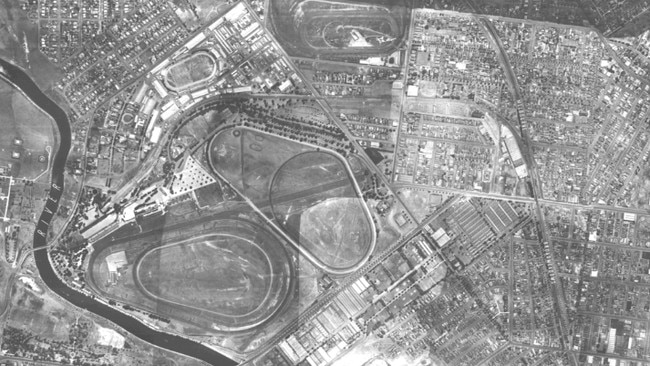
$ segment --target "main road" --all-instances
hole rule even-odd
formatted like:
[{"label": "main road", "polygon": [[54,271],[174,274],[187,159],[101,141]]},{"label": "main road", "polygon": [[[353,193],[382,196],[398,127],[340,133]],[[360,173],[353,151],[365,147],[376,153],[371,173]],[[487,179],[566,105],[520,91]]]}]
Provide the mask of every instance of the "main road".
[{"label": "main road", "polygon": [[[357,154],[367,166],[370,169],[378,176],[380,180],[393,194],[396,200],[398,201],[409,218],[414,222],[416,221],[413,215],[398,195],[393,192],[388,179],[377,167],[367,155],[364,151],[362,146],[358,142],[356,138],[349,130],[345,124],[336,116],[332,112],[332,110],[328,103],[323,99],[311,83],[298,67],[294,65],[294,70],[300,77],[307,86],[317,102],[331,121],[335,123],[342,131],[358,153]],[[276,44],[277,48],[287,60],[291,60],[291,58],[279,44]],[[255,12],[251,10],[250,12],[258,23],[266,27],[265,23],[260,20]],[[247,3],[244,4],[248,7]],[[273,41],[277,43],[277,40]]]},{"label": "main road", "polygon": [[339,294],[368,273],[375,267],[388,258],[397,250],[421,233],[424,227],[434,220],[452,204],[463,198],[459,196],[457,196],[447,201],[437,210],[437,214],[435,214],[425,220],[401,239],[397,241],[380,253],[376,254],[353,274],[347,277],[340,282],[338,286],[329,289],[319,296],[317,300],[304,310],[299,316],[286,326],[278,333],[266,341],[264,346],[256,350],[251,354],[249,359],[253,360],[267,352],[281,341],[289,336],[300,328],[304,324],[313,318]]},{"label": "main road", "polygon": [[[542,211],[540,201],[543,197],[539,175],[533,153],[531,140],[526,132],[522,115],[526,110],[516,75],[510,63],[502,43],[492,22],[483,15],[476,18],[492,41],[505,74],[507,83],[515,101],[519,133],[507,122],[509,128],[515,136],[528,170],[532,190],[532,194],[535,204],[535,211],[538,227],[538,239],[542,246],[547,262],[547,267],[549,271],[549,279],[553,289],[554,305],[555,309],[560,316],[559,329],[561,336],[561,343],[565,347],[569,340],[569,322],[562,285],[557,279],[558,272],[548,226]],[[476,11],[473,1],[468,1],[471,7]],[[573,359],[573,363],[577,365],[577,360]]]}]

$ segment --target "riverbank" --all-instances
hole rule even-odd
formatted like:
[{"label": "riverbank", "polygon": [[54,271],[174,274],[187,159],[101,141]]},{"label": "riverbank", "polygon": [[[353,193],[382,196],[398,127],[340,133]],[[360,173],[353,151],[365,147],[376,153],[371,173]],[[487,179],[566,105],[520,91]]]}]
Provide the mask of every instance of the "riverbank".
[{"label": "riverbank", "polygon": [[[174,352],[198,359],[216,366],[237,364],[225,356],[206,346],[182,337],[153,330],[135,319],[113,308],[79,292],[71,288],[58,277],[49,259],[48,250],[36,250],[34,254],[34,259],[41,278],[47,287],[53,292],[73,305],[98,315],[111,321],[137,337],[155,346]],[[46,238],[50,223],[57,211],[64,187],[64,179],[65,167],[71,144],[71,130],[67,114],[51,99],[41,91],[33,80],[20,68],[0,58],[0,65],[5,71],[5,75],[9,82],[19,89],[38,107],[53,118],[58,128],[60,137],[60,146],[53,159],[49,195],[43,211],[40,216],[34,233],[33,248],[37,249],[47,245]]]}]

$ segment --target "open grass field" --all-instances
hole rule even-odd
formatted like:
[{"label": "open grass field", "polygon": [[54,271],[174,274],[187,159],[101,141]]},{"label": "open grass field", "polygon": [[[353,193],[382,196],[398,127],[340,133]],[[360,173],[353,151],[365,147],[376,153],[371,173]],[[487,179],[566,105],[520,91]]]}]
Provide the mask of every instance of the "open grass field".
[{"label": "open grass field", "polygon": [[300,235],[301,244],[307,246],[316,256],[329,265],[338,268],[345,268],[356,264],[366,253],[371,244],[372,236],[370,232],[372,230],[359,198],[328,198],[327,199],[305,210],[301,216]]},{"label": "open grass field", "polygon": [[414,216],[417,222],[421,222],[428,216],[432,214],[448,197],[438,193],[436,193],[422,189],[416,189],[402,188],[397,191],[397,193],[405,205]]},{"label": "open grass field", "polygon": [[223,192],[219,183],[216,182],[200,188],[194,191],[198,204],[200,208],[215,206],[224,201]]},{"label": "open grass field", "polygon": [[336,113],[355,114],[383,118],[391,118],[391,98],[329,98],[328,102]]},{"label": "open grass field", "polygon": [[212,141],[209,148],[209,159],[213,169],[252,201],[264,203],[267,199],[271,207],[270,214],[293,240],[295,244],[304,247],[321,266],[327,266],[338,270],[352,267],[365,257],[374,244],[375,234],[371,220],[362,200],[354,185],[352,174],[338,157],[327,152],[314,151],[311,147],[261,133],[239,128],[220,132]]},{"label": "open grass field", "polygon": [[52,157],[58,148],[58,132],[54,121],[49,116],[42,112],[25,97],[10,85],[0,80],[0,133],[0,170],[4,168],[4,173],[0,173],[0,175],[11,175],[20,178],[34,179],[47,170],[49,155],[46,147],[50,146]]},{"label": "open grass field", "polygon": [[197,141],[200,141],[207,136],[223,123],[225,123],[235,116],[227,107],[217,106],[193,117],[185,123],[179,132],[179,136],[190,136]]},{"label": "open grass field", "polygon": [[[107,320],[90,313],[83,312],[65,303],[47,291],[41,294],[36,294],[33,290],[29,289],[18,280],[12,290],[11,307],[3,322],[3,329],[13,328],[19,329],[30,338],[27,344],[19,344],[28,349],[34,346],[38,347],[39,343],[54,345],[48,352],[56,352],[64,349],[66,354],[60,364],[72,364],[68,357],[74,354],[88,355],[97,354],[94,358],[95,364],[118,365],[205,365],[200,362],[175,353],[160,349],[147,343],[119,328],[115,329],[116,333],[124,337],[129,346],[128,352],[105,352],[106,348],[97,348],[100,328],[110,332],[116,326]],[[3,350],[16,349],[16,339],[11,339],[5,330],[1,340]],[[43,364],[35,360],[34,364]],[[90,364],[83,361],[77,363]],[[71,345],[72,340],[76,345]],[[74,357],[78,362],[79,358]]]},{"label": "open grass field", "polygon": [[332,182],[348,179],[346,169],[342,162],[333,155],[319,152],[307,152],[296,156],[285,163],[277,172],[273,178],[273,182],[271,188],[271,194],[275,197],[309,189],[319,185],[323,185]]},{"label": "open grass field", "polygon": [[241,131],[234,129],[230,129],[219,133],[211,140],[209,147],[209,161],[213,169],[223,176],[229,182],[237,188],[243,189],[242,168],[242,152]]},{"label": "open grass field", "polygon": [[232,4],[227,0],[189,0],[190,4],[194,5],[197,15],[202,22],[206,22],[215,18],[223,14]]},{"label": "open grass field", "polygon": [[21,284],[16,284],[12,290],[12,295],[11,308],[7,316],[6,326],[22,329],[27,329],[31,332],[44,338],[62,341],[67,341],[68,335],[68,326],[74,322],[74,316],[68,312],[64,306],[48,294],[39,296],[34,293]]},{"label": "open grass field", "polygon": [[[198,225],[189,224],[173,234],[152,234],[145,237],[134,235],[133,239],[107,240],[99,243],[89,259],[89,273],[86,280],[90,288],[105,297],[143,309],[165,317],[177,320],[208,331],[241,331],[261,324],[277,313],[284,303],[292,286],[292,267],[286,251],[278,239],[264,228],[250,221],[240,218],[236,212],[229,212],[214,218],[211,222]],[[108,264],[114,253],[125,252],[118,268],[112,272]]]},{"label": "open grass field", "polygon": [[213,56],[204,51],[199,51],[169,67],[165,76],[165,82],[168,87],[173,90],[178,90],[187,89],[206,81],[217,73],[217,65]]},{"label": "open grass field", "polygon": [[251,200],[267,199],[271,180],[275,172],[285,161],[302,152],[311,151],[311,147],[262,133],[246,129],[239,128],[226,130],[217,134],[210,144],[209,149],[209,157],[210,163],[214,170],[221,175]]},{"label": "open grass field", "polygon": [[345,166],[333,155],[321,152],[312,152],[298,155],[283,165],[274,176],[271,191],[272,212],[275,218],[283,228],[296,242],[307,250],[326,266],[339,269],[351,267],[360,261],[372,246],[374,238],[371,222],[363,206],[362,200],[358,196]]},{"label": "open grass field", "polygon": [[224,315],[233,316],[245,315],[256,309],[264,300],[267,295],[272,277],[268,275],[273,270],[265,252],[254,242],[240,236],[229,234],[214,234],[164,245],[146,253],[141,260],[137,269],[138,279],[145,290],[155,297],[186,306],[211,310],[216,309]]}]

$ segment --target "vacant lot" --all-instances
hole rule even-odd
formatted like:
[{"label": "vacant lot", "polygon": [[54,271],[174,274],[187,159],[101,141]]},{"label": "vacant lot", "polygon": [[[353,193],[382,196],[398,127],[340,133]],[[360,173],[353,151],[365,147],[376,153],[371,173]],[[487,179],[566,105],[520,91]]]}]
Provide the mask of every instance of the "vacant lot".
[{"label": "vacant lot", "polygon": [[405,205],[413,214],[417,222],[420,222],[433,213],[442,203],[447,197],[444,197],[440,194],[433,193],[429,191],[421,189],[412,189],[404,188],[397,192],[402,201]]},{"label": "vacant lot", "polygon": [[344,165],[333,155],[321,152],[313,152],[299,155],[284,164],[274,177],[271,189],[271,199],[273,215],[283,228],[297,243],[305,248],[323,264],[331,268],[342,269],[352,267],[364,257],[373,245],[374,235],[370,220],[363,206],[363,201],[359,198],[352,181]]},{"label": "vacant lot", "polygon": [[344,181],[346,185],[349,184],[345,167],[340,160],[333,155],[319,152],[308,152],[296,156],[285,163],[277,172],[273,178],[271,189],[271,194],[276,197],[301,191],[336,181]]},{"label": "vacant lot", "polygon": [[189,0],[189,3],[193,4],[196,8],[196,13],[200,20],[200,21],[204,23],[208,21],[213,20],[224,13],[231,6],[230,1],[226,0]]},{"label": "vacant lot", "polygon": [[328,102],[337,113],[350,114],[355,114],[372,117],[387,118],[391,118],[391,102],[390,98],[351,98],[332,98],[328,99]]},{"label": "vacant lot", "polygon": [[74,323],[73,314],[67,311],[63,305],[49,295],[37,295],[18,282],[13,288],[12,293],[11,309],[9,311],[6,326],[9,326],[21,329],[25,329],[44,338],[62,341],[67,341],[69,324]]},{"label": "vacant lot", "polygon": [[210,162],[214,170],[221,175],[251,200],[267,199],[271,180],[275,172],[285,161],[302,152],[311,151],[311,147],[273,136],[241,128],[226,130],[217,134],[210,144],[209,151]]},{"label": "vacant lot", "polygon": [[331,267],[342,268],[349,267],[357,263],[366,253],[371,244],[372,236],[370,231],[372,230],[367,217],[362,206],[361,200],[357,198],[333,198],[322,201],[318,204],[307,209],[301,216],[300,236],[302,245],[310,246],[310,250]]},{"label": "vacant lot", "polygon": [[58,132],[54,121],[49,116],[42,112],[25,97],[10,85],[0,80],[0,133],[0,175],[11,175],[15,177],[33,179],[37,177],[47,169],[49,156],[46,147],[50,146],[53,155],[58,147]]}]

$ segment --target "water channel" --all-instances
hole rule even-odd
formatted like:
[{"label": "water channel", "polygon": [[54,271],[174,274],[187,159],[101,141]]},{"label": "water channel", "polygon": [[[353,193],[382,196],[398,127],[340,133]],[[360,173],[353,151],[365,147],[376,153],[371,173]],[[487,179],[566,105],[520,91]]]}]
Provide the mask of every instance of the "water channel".
[{"label": "water channel", "polygon": [[[136,319],[77,291],[66,285],[56,274],[48,257],[47,250],[39,250],[34,252],[34,259],[40,275],[43,281],[48,288],[72,304],[109,320],[141,339],[156,346],[201,360],[216,366],[235,366],[235,362],[218,352],[197,342],[178,336],[154,330]],[[51,221],[58,208],[59,203],[64,187],[64,172],[67,158],[71,145],[71,132],[70,125],[67,115],[55,102],[42,92],[36,84],[23,70],[4,60],[0,59],[0,65],[4,70],[4,76],[26,94],[29,99],[53,118],[58,128],[60,136],[60,145],[52,163],[52,180],[48,198],[44,209],[39,218],[34,235],[33,248],[46,246],[46,235]]]}]

